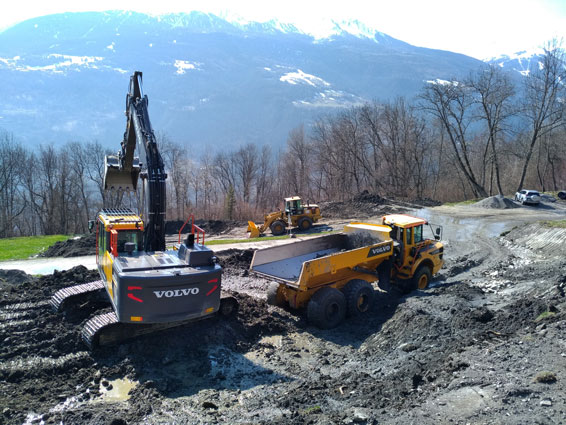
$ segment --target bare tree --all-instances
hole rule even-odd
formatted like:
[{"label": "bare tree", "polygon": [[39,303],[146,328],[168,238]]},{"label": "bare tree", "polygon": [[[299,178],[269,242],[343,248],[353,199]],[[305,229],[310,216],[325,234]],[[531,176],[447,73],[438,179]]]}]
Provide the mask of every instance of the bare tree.
[{"label": "bare tree", "polygon": [[505,122],[513,113],[511,106],[511,101],[515,93],[514,87],[510,80],[508,75],[503,73],[498,67],[491,65],[490,66],[481,68],[467,80],[466,84],[473,88],[475,92],[475,97],[474,102],[478,107],[478,118],[486,123],[488,138],[487,146],[491,146],[491,162],[494,168],[497,186],[499,194],[503,194],[500,175],[500,166],[498,158],[498,153],[497,142],[504,129]]},{"label": "bare tree", "polygon": [[0,237],[10,237],[16,235],[16,230],[19,226],[17,220],[19,216],[23,213],[27,205],[22,190],[21,182],[26,161],[27,153],[21,146],[15,143],[11,134],[3,133],[0,136]]},{"label": "bare tree", "polygon": [[566,94],[566,88],[564,84],[566,80],[566,75],[564,51],[555,39],[544,48],[544,54],[538,66],[531,70],[525,81],[525,94],[523,104],[523,115],[529,123],[530,131],[529,143],[525,155],[520,179],[518,185],[518,190],[522,189],[530,162],[535,146],[543,136],[562,125],[565,116],[566,108],[565,98]]},{"label": "bare tree", "polygon": [[468,134],[469,126],[473,120],[471,105],[473,101],[473,97],[468,86],[456,81],[449,82],[445,81],[437,81],[426,85],[419,96],[421,108],[436,118],[441,122],[455,155],[456,162],[470,185],[475,196],[488,197],[487,192],[478,179],[472,165],[473,153],[472,147]]},{"label": "bare tree", "polygon": [[239,149],[234,155],[233,158],[236,170],[236,175],[238,176],[241,189],[242,200],[246,204],[250,204],[250,199],[258,168],[258,154],[256,146],[250,143]]}]

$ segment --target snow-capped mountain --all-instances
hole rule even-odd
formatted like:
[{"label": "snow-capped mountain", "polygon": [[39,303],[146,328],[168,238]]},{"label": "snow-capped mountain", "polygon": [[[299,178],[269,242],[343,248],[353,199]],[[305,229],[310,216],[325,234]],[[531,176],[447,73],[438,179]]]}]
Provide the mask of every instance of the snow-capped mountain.
[{"label": "snow-capped mountain", "polygon": [[373,30],[356,21],[332,23],[332,29],[324,39],[307,34],[294,26],[276,21],[261,23],[224,19],[215,15],[197,12],[159,16],[117,11],[57,14],[25,21],[0,33],[0,128],[13,133],[15,137],[33,144],[61,143],[71,140],[100,140],[105,146],[117,148],[125,127],[124,102],[131,73],[135,70],[144,72],[144,91],[150,99],[150,112],[154,129],[197,149],[255,143],[283,144],[292,128],[339,109],[359,105],[374,99],[385,100],[400,96],[411,97],[420,91],[425,81],[440,79],[451,80],[478,68],[482,62],[460,54],[416,47]]},{"label": "snow-capped mountain", "polygon": [[526,77],[535,67],[540,67],[540,60],[544,53],[543,49],[538,48],[538,49],[527,50],[503,55],[486,60],[487,63],[494,64],[508,71],[515,71]]}]

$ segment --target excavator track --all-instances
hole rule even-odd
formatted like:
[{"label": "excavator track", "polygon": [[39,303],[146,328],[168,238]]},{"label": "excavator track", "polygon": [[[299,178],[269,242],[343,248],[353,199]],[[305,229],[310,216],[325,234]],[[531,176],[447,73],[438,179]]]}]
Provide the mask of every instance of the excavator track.
[{"label": "excavator track", "polygon": [[[84,342],[91,350],[101,346],[106,346],[111,345],[143,335],[145,335],[184,325],[212,317],[213,316],[207,316],[181,321],[153,324],[143,324],[121,323],[114,312],[109,312],[94,316],[87,321],[82,330],[81,335]],[[234,315],[238,308],[237,300],[233,297],[228,295],[222,297],[219,311],[217,313],[224,317]]]},{"label": "excavator track", "polygon": [[59,311],[63,309],[67,303],[71,301],[76,302],[80,302],[81,298],[89,296],[97,292],[102,292],[105,288],[104,283],[101,279],[96,281],[90,282],[63,288],[57,291],[52,297],[50,301],[50,304],[54,311]]}]

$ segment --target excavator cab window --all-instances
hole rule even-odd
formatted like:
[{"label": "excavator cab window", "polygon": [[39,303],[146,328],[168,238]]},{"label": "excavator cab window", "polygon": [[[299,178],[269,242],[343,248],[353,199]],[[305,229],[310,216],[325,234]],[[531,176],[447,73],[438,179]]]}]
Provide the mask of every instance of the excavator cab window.
[{"label": "excavator cab window", "polygon": [[134,250],[131,252],[134,254],[142,250],[142,245],[141,247],[143,233],[139,231],[135,230],[122,230],[118,232],[117,244],[118,254],[127,253],[126,247],[126,243],[130,242],[134,244]]},{"label": "excavator cab window", "polygon": [[110,251],[110,237],[109,233],[105,229],[105,227],[103,223],[99,221],[97,224],[98,226],[98,258],[101,259],[104,257],[106,251]]}]

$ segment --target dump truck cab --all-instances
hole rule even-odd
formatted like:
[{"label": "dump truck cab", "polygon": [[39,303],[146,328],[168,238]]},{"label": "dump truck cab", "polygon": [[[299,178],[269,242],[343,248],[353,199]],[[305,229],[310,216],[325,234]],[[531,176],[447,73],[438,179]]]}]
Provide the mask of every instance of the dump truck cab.
[{"label": "dump truck cab", "polygon": [[[431,225],[424,219],[404,214],[391,214],[382,217],[382,224],[389,226],[392,230],[390,234],[395,243],[394,265],[396,269],[396,278],[400,280],[411,281],[409,289],[423,289],[427,287],[432,278],[441,268],[443,264],[443,245],[439,240],[441,236],[441,227]],[[428,224],[436,239],[425,238],[425,228]]]}]

